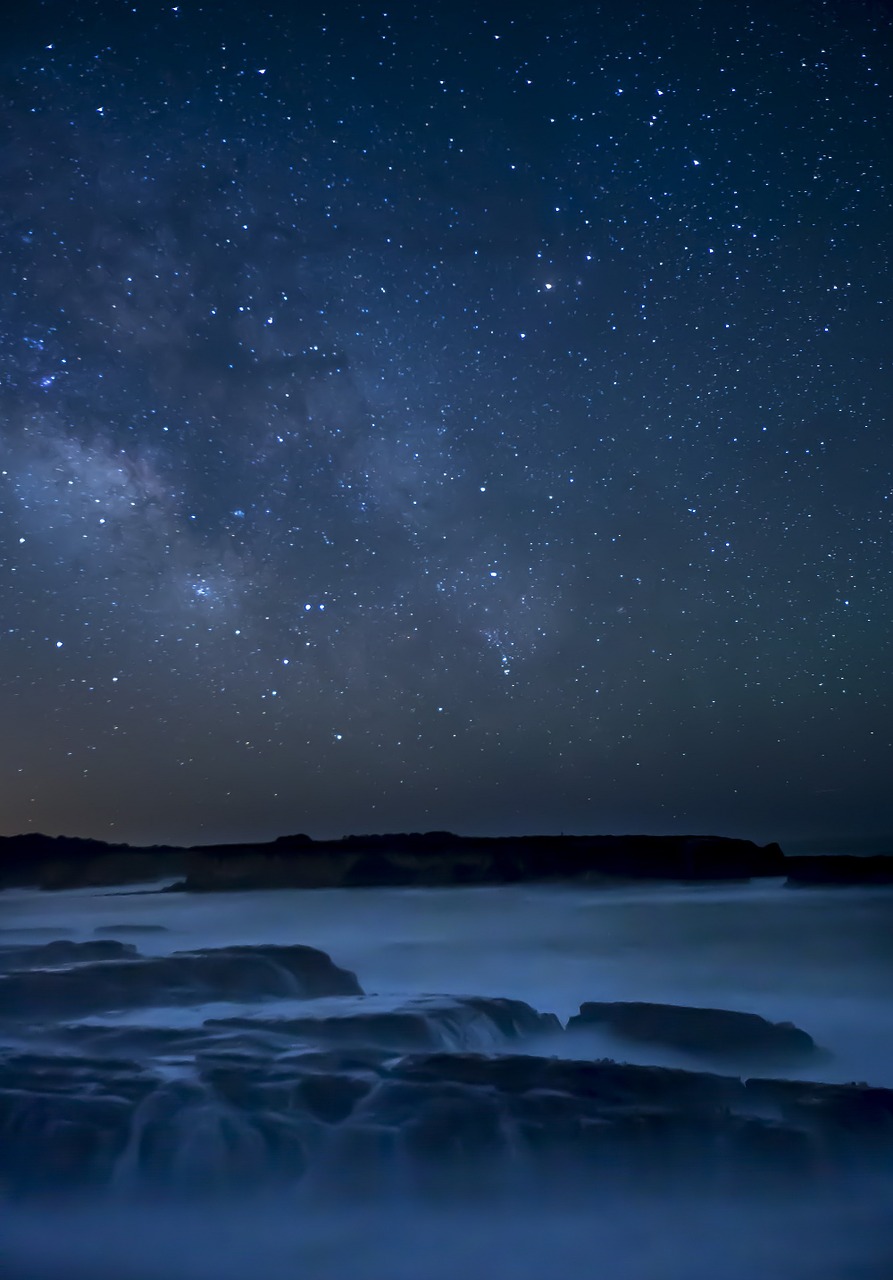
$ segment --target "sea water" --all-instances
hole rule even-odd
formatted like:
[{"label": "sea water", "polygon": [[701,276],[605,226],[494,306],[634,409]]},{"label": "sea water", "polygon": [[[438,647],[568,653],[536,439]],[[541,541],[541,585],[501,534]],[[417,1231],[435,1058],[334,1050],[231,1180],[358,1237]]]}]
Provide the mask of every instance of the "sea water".
[{"label": "sea water", "polygon": [[[790,1067],[772,1074],[893,1086],[893,890],[790,890],[776,880],[740,885],[602,887],[554,885],[427,889],[284,890],[202,895],[162,892],[157,885],[50,893],[15,889],[0,894],[0,943],[119,937],[146,955],[237,944],[306,944],[325,950],[337,964],[353,971],[379,1007],[398,1006],[412,996],[439,994],[513,997],[567,1021],[584,1000],[645,1000],[743,1010],[798,1024],[828,1053],[806,1071]],[[893,1206],[876,1186],[830,1201],[694,1194],[681,1185],[672,1197],[627,1196],[588,1203],[487,1200],[457,1208],[401,1202],[399,1195],[372,1211],[346,1195],[307,1207],[298,1196],[230,1197],[183,1206],[88,1196],[76,1202],[0,1204],[0,1242],[10,1280],[217,1280],[386,1279],[580,1277],[713,1280],[822,1278],[876,1280],[893,1275]],[[614,1041],[607,1033],[575,1037],[573,1055],[558,1037],[527,1046],[528,1051],[704,1068],[681,1053]],[[251,1014],[251,1002],[238,1001],[102,1015],[115,1025],[198,1026],[208,1017]],[[20,1044],[21,1032],[7,1026],[6,1039]]]}]

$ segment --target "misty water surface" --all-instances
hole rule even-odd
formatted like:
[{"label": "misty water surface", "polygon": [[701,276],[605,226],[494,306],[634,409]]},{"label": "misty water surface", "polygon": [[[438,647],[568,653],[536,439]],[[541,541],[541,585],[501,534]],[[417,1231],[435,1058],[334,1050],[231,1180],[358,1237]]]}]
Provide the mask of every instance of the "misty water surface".
[{"label": "misty water surface", "polygon": [[[588,888],[576,886],[510,886],[429,890],[395,888],[275,891],[209,895],[163,894],[141,890],[8,891],[0,896],[0,926],[6,939],[88,938],[116,926],[164,926],[161,931],[118,932],[147,955],[196,947],[297,942],[319,947],[356,974],[367,992],[398,996],[420,993],[479,994],[519,998],[566,1021],[584,1000],[650,1000],[740,1009],[799,1024],[834,1055],[810,1074],[826,1080],[893,1084],[893,891],[790,890],[773,881],[731,886]],[[622,1056],[629,1061],[692,1063],[626,1045]],[[619,1056],[606,1037],[603,1051]]]},{"label": "misty water surface", "polygon": [[[893,892],[792,891],[770,882],[740,886],[595,888],[545,885],[458,889],[372,889],[195,895],[113,890],[46,893],[21,889],[0,894],[2,941],[116,936],[149,954],[238,943],[305,943],[325,950],[385,1004],[422,992],[518,997],[565,1020],[587,999],[653,1000],[743,1009],[801,1025],[830,1054],[808,1070],[811,1078],[893,1085]],[[582,1205],[558,1185],[552,1204],[497,1201],[440,1210],[397,1195],[373,1213],[347,1201],[308,1205],[299,1196],[182,1206],[93,1200],[74,1206],[19,1207],[2,1228],[11,1280],[301,1280],[441,1280],[461,1274],[466,1280],[600,1277],[608,1280],[878,1280],[893,1274],[893,1212],[877,1187],[834,1202],[692,1196],[682,1185],[672,1203],[641,1198]],[[589,1033],[574,1041],[576,1055],[704,1067],[678,1055]],[[109,1020],[182,1024],[252,1007],[219,1003],[195,1008],[139,1010]],[[570,1054],[566,1043],[530,1045],[530,1051]]]}]

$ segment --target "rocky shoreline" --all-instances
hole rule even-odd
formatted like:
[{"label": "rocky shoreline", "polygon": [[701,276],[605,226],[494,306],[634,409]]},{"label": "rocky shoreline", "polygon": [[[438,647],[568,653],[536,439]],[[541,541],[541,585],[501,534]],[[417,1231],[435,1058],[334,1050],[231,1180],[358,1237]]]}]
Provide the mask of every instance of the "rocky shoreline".
[{"label": "rocky shoreline", "polygon": [[[315,948],[303,946],[229,947],[142,957],[131,944],[111,941],[21,946],[0,949],[0,1025],[7,1043],[0,1056],[0,1189],[15,1199],[82,1194],[86,1188],[192,1197],[280,1185],[326,1187],[333,1178],[340,1194],[379,1195],[398,1175],[421,1194],[465,1196],[513,1185],[520,1176],[539,1189],[668,1189],[681,1177],[697,1186],[829,1188],[858,1176],[887,1176],[893,1156],[893,1089],[666,1068],[584,1057],[574,1030],[594,1020],[613,1019],[635,1039],[678,1044],[707,1061],[743,1053],[766,1068],[796,1049],[805,1059],[819,1051],[805,1031],[745,1013],[664,1005],[584,1004],[569,1026],[519,1000],[435,994],[388,1003],[364,993],[356,977]],[[162,1024],[147,1012],[160,1006],[197,1006],[225,998],[251,999],[251,1014]]]}]

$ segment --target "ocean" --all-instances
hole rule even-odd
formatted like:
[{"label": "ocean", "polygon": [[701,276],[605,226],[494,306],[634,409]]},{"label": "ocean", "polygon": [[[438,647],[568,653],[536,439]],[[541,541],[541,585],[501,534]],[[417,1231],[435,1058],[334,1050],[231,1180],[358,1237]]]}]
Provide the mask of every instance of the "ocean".
[{"label": "ocean", "polygon": [[[13,961],[52,941],[121,943],[121,951],[51,955],[32,977],[13,974],[6,989],[20,1003],[0,1009],[6,1100],[0,1130],[20,1151],[28,1176],[5,1172],[0,1239],[10,1280],[286,1280],[515,1277],[770,1280],[893,1275],[893,1204],[884,1166],[830,1187],[701,1176],[697,1155],[676,1162],[669,1178],[602,1173],[592,1183],[556,1137],[546,1171],[528,1178],[511,1105],[502,1108],[499,1167],[478,1153],[477,1136],[436,1138],[450,1154],[453,1183],[429,1179],[375,1114],[362,1133],[390,1142],[385,1155],[342,1141],[348,1125],[322,1111],[309,1120],[281,1100],[307,1067],[362,1081],[408,1052],[599,1060],[699,1071],[893,1087],[893,891],[790,889],[777,880],[730,885],[521,885],[480,888],[296,890],[197,895],[162,892],[159,885],[49,893],[18,889],[0,893],[0,946]],[[746,1011],[805,1029],[821,1049],[809,1063],[772,1063],[770,1072],[732,1055],[720,1064],[668,1045],[623,1041],[599,1026],[571,1033],[562,1028],[584,1001],[643,1001]],[[337,968],[312,993],[282,969],[283,947],[325,951]],[[126,1144],[100,1153],[89,1126],[131,1126]],[[122,998],[103,976],[135,974]],[[226,955],[227,964],[177,958],[181,952]],[[536,1131],[567,1134],[567,1119],[549,1118]],[[354,1117],[376,1094],[361,1082]],[[415,1087],[392,1083],[392,1109]],[[443,1097],[456,1097],[456,1082],[438,1085]],[[76,1079],[77,1111],[67,1111]]]}]

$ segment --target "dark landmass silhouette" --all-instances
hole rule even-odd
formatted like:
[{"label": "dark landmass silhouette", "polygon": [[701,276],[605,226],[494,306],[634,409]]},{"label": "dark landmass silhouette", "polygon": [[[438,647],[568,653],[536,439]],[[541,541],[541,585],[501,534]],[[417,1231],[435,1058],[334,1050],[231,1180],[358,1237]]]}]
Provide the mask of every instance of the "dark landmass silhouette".
[{"label": "dark landmass silhouette", "polygon": [[804,856],[789,860],[786,869],[788,884],[794,887],[823,886],[854,886],[893,885],[893,853],[867,856],[847,855],[826,855]]},{"label": "dark landmass silhouette", "polygon": [[0,838],[0,887],[35,885],[48,889],[139,883],[164,878],[178,878],[169,889],[199,892],[264,888],[291,888],[503,884],[542,880],[603,881],[608,884],[619,880],[724,881],[786,876],[789,885],[893,885],[893,855],[787,857],[776,842],[760,846],[750,840],[708,835],[632,835],[480,837],[434,832],[351,835],[335,840],[315,840],[304,834],[285,835],[273,841],[180,847],[164,845],[141,847],[68,836],[52,837],[36,833]]},{"label": "dark landmass silhouette", "polygon": [[438,832],[347,836],[341,839],[317,841],[301,833],[266,842],[179,847],[169,846],[136,847],[88,839],[32,834],[0,838],[0,885],[33,885],[48,889],[143,882],[164,877],[182,877],[174,888],[192,891],[239,890],[255,888],[494,884],[539,880],[655,879],[701,881],[746,879],[785,874],[786,860],[778,844],[759,846],[748,840],[711,836],[660,836],[642,835],[477,837]]}]

